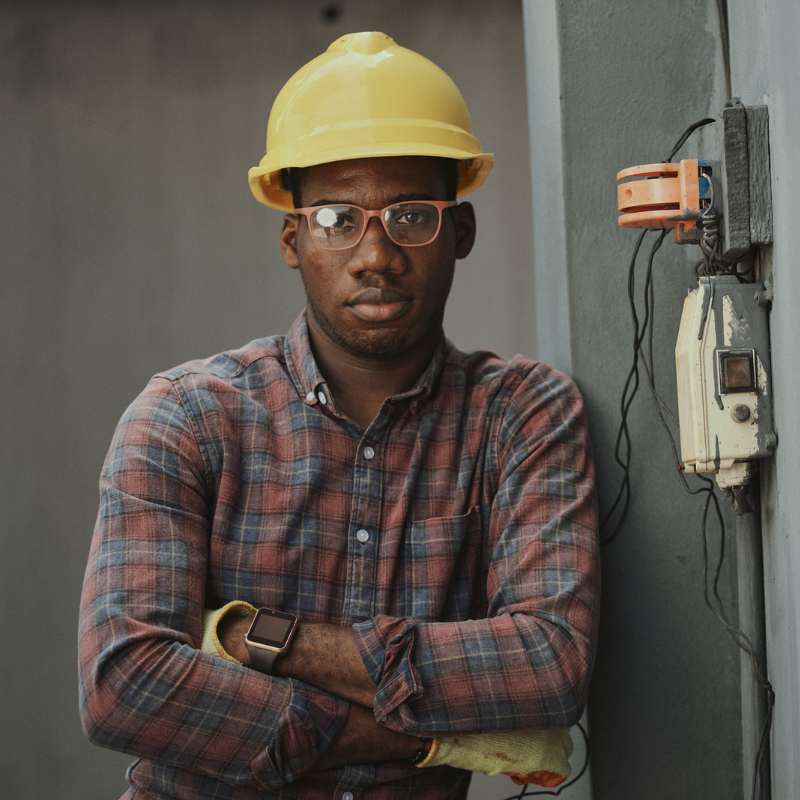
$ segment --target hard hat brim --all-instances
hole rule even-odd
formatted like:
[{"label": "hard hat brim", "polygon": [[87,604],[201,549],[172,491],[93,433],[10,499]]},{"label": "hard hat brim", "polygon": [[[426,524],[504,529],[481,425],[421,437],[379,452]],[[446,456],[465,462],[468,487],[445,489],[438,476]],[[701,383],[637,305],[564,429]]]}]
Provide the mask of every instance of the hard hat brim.
[{"label": "hard hat brim", "polygon": [[408,142],[394,144],[382,142],[375,144],[374,148],[365,148],[363,144],[347,147],[340,147],[323,155],[317,153],[305,163],[300,159],[295,158],[289,163],[283,163],[270,152],[257,167],[251,168],[248,173],[248,181],[254,197],[262,204],[281,211],[292,212],[294,208],[291,191],[283,190],[281,169],[299,168],[359,158],[409,156],[427,156],[449,158],[458,161],[458,179],[457,196],[460,197],[473,191],[480,187],[494,166],[493,154],[458,151],[453,148],[426,143],[420,148],[410,148]]}]

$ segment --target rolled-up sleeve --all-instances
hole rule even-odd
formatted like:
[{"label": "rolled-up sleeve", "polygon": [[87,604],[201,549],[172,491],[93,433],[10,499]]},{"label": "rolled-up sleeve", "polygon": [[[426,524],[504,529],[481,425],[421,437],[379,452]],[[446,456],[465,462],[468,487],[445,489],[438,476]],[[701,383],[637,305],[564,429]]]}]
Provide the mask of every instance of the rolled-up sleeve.
[{"label": "rolled-up sleeve", "polygon": [[585,412],[581,398],[570,378],[540,364],[519,382],[505,408],[486,459],[496,458],[499,485],[487,509],[489,558],[486,580],[486,618],[444,622],[379,616],[353,626],[363,660],[377,687],[375,718],[394,729],[423,734],[439,734],[571,726],[582,716],[595,655],[599,609],[599,564],[594,479]]},{"label": "rolled-up sleeve", "polygon": [[236,664],[220,661],[200,651],[213,500],[200,444],[171,381],[157,377],[125,413],[117,429],[101,475],[101,504],[84,582],[80,624],[80,700],[83,729],[94,743],[155,761],[215,777],[232,784],[251,783],[270,789],[297,779],[315,763],[338,735],[349,712],[348,702],[299,682],[264,676]]}]

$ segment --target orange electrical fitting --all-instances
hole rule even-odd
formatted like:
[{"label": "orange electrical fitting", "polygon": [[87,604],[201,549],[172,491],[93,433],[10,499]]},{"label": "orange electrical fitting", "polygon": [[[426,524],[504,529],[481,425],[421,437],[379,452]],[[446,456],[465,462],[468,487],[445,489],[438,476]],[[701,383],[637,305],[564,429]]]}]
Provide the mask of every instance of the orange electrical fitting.
[{"label": "orange electrical fitting", "polygon": [[620,171],[617,176],[618,207],[620,212],[625,212],[619,219],[619,224],[624,227],[656,229],[673,228],[676,243],[699,243],[701,236],[697,223],[701,215],[698,159],[684,159],[677,164],[663,163],[636,166]]}]

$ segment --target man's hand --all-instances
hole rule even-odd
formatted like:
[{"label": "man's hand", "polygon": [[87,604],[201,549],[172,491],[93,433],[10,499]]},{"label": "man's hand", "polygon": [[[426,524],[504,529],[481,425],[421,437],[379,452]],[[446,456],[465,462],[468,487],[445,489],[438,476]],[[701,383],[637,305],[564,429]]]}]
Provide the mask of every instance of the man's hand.
[{"label": "man's hand", "polygon": [[424,744],[424,739],[394,731],[376,723],[372,710],[352,702],[345,726],[326,752],[313,768],[313,770],[327,769],[346,765],[411,759]]}]

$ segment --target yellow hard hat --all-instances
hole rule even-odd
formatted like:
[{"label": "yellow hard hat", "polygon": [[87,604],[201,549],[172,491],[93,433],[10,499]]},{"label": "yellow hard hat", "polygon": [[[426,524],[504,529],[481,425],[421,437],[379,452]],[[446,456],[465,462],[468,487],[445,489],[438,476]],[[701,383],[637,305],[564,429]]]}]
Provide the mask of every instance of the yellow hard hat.
[{"label": "yellow hard hat", "polygon": [[259,166],[249,169],[249,183],[255,198],[265,205],[284,211],[293,211],[292,193],[283,188],[280,169],[307,166],[355,158],[420,155],[450,158],[458,161],[458,197],[480,187],[494,164],[492,154],[483,153],[479,140],[473,136],[468,112],[460,92],[446,73],[426,58],[395,43],[388,35],[378,32],[363,32],[345,35],[334,42],[327,51],[301,68],[281,90],[272,108],[267,129],[267,151]]}]

